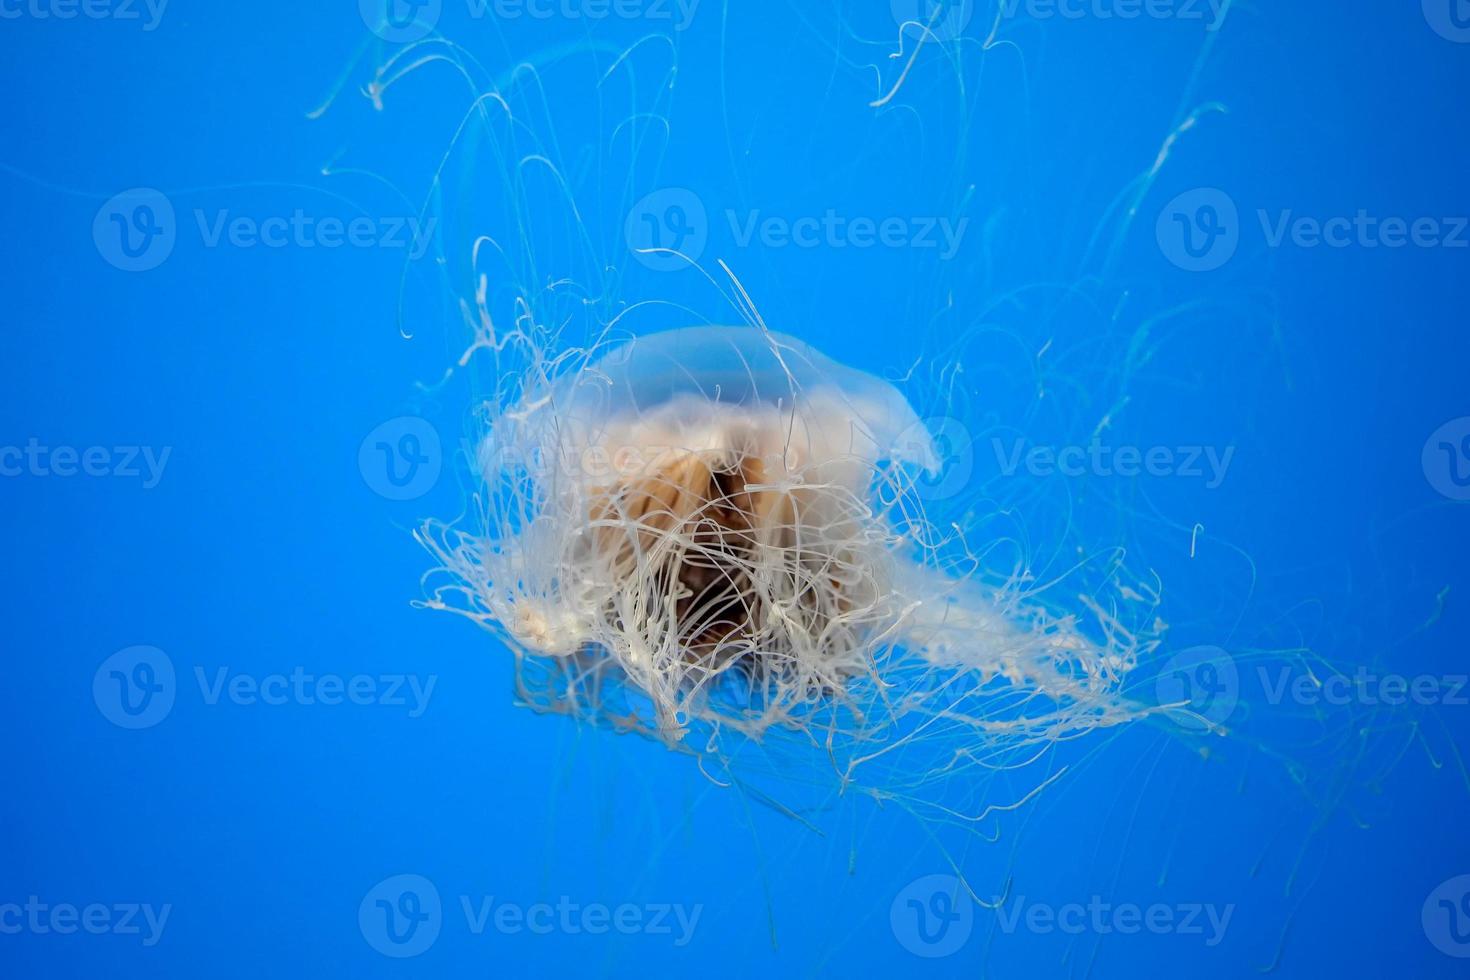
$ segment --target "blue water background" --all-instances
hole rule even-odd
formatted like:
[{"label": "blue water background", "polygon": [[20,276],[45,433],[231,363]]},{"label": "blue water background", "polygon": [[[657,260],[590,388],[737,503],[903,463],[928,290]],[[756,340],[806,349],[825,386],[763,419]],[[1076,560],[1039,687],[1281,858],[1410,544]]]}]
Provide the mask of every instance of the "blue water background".
[{"label": "blue water background", "polygon": [[[359,466],[363,439],[386,419],[421,415],[454,443],[466,406],[424,392],[462,347],[454,300],[431,275],[403,287],[401,249],[206,246],[193,215],[404,215],[418,205],[468,94],[444,64],[407,81],[378,113],[357,89],[384,56],[352,3],[213,5],[173,0],[154,29],[121,17],[38,17],[31,6],[0,23],[5,241],[0,444],[171,448],[161,480],[23,475],[0,479],[7,624],[0,698],[0,902],[170,906],[160,942],[134,934],[0,932],[0,975],[17,977],[354,976],[1206,976],[1464,976],[1464,962],[1437,949],[1420,913],[1432,890],[1470,869],[1466,822],[1470,706],[1350,713],[1364,740],[1317,741],[1253,708],[1263,746],[1214,750],[1226,761],[1202,763],[1198,743],[1147,725],[1112,737],[991,843],[925,827],[898,807],[838,814],[817,834],[712,781],[661,747],[516,709],[506,650],[463,620],[410,607],[430,560],[409,534],[422,517],[455,515],[464,497],[452,464],[425,495],[389,500]],[[898,378],[918,359],[1015,360],[972,334],[983,309],[1028,351],[1057,336],[1056,411],[1037,412],[1035,440],[1078,439],[1126,393],[1114,432],[1128,444],[1235,447],[1227,480],[1102,480],[1080,535],[1102,547],[1125,542],[1163,581],[1172,645],[1318,653],[1335,664],[1442,677],[1467,671],[1467,512],[1421,455],[1432,431],[1470,413],[1465,295],[1470,248],[1270,247],[1255,215],[1470,216],[1465,105],[1470,47],[1436,33],[1417,3],[1236,5],[1219,32],[1182,19],[1056,19],[1005,25],[1007,44],[948,67],[935,46],[921,54],[892,111],[869,107],[898,77],[892,12],[770,3],[727,9],[707,0],[677,37],[678,81],[664,106],[672,136],[648,190],[688,187],[715,215],[702,261],[727,260],[770,323],[864,369]],[[911,881],[953,871],[953,858],[983,891],[1040,901],[1233,906],[1222,943],[1176,933],[1006,932],[979,906],[958,950],[940,957],[890,908]],[[971,215],[963,271],[919,250],[740,247],[719,214],[822,215],[830,207],[851,215]],[[281,673],[435,679],[428,707],[208,702],[197,681],[222,669],[256,678]],[[461,906],[462,902],[679,904],[702,909],[692,936],[473,928]],[[548,49],[631,42],[665,24],[473,18],[449,3],[438,27],[497,74]],[[1154,227],[1169,200],[1198,188],[1219,188],[1239,207],[1238,250],[1223,268],[1194,274],[1173,264]],[[157,269],[130,273],[98,246],[93,219],[113,194],[158,188],[176,208],[178,242]],[[171,712],[141,731],[114,725],[92,692],[102,662],[135,644],[161,649],[178,672]],[[411,959],[380,955],[358,910],[374,887],[400,873],[431,880],[444,903],[433,944]],[[644,268],[609,220],[597,227],[634,294],[708,298],[695,275]],[[1193,108],[1219,102],[1177,144],[1128,225],[1119,218],[1171,132]],[[1097,279],[1087,302],[997,303],[1007,289]],[[1009,405],[967,394],[961,418],[1022,417],[1029,381],[1001,386]],[[594,103],[561,98],[553,115],[565,134],[598,131]],[[435,209],[473,225],[473,206],[445,199]],[[982,5],[965,29],[983,39],[995,12]],[[328,113],[308,119],[346,73],[349,82]],[[384,177],[323,176],[327,165]],[[1043,535],[1063,518],[1034,514]],[[947,405],[930,384],[925,411]]]}]

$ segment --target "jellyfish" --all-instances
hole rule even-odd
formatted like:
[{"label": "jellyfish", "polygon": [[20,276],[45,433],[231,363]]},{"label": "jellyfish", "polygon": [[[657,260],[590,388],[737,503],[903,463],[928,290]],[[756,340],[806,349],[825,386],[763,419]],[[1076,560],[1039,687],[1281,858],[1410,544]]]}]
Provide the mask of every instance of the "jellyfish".
[{"label": "jellyfish", "polygon": [[1058,608],[1014,570],[986,569],[958,528],[940,529],[926,513],[921,488],[947,465],[943,447],[903,393],[890,382],[838,362],[796,338],[756,325],[677,328],[554,358],[538,357],[504,404],[492,405],[475,457],[482,485],[479,527],[468,530],[428,524],[419,534],[443,567],[424,604],[463,613],[501,636],[517,660],[517,693],[523,704],[650,736],[695,755],[728,757],[730,741],[795,737],[820,748],[844,783],[891,793],[895,780],[862,781],[858,772],[906,752],[908,791],[959,768],[914,765],[913,747],[939,738],[943,753],[977,764],[1014,765],[1019,748],[1048,744],[1137,716],[1123,683],[1148,641],[1092,596],[1072,610]]}]

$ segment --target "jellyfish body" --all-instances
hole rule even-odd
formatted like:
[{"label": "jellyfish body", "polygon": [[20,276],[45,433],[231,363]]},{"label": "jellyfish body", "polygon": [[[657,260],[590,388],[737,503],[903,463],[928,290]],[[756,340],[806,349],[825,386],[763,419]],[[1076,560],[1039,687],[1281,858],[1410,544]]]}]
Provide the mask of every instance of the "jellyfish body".
[{"label": "jellyfish body", "polygon": [[1085,635],[1076,616],[1033,603],[1011,575],[989,576],[974,563],[943,561],[916,487],[944,465],[937,444],[907,399],[892,384],[834,361],[798,340],[755,327],[698,327],[639,337],[569,370],[533,373],[510,403],[496,409],[478,455],[486,502],[484,535],[425,537],[458,584],[438,590],[430,604],[456,608],[503,634],[518,657],[521,696],[528,704],[637,729],[676,745],[694,725],[760,738],[773,729],[840,737],[852,746],[892,740],[905,723],[971,732],[975,754],[998,737],[1053,738],[1125,717],[1118,683],[1131,665],[1137,642],[1102,615],[1103,639]]}]

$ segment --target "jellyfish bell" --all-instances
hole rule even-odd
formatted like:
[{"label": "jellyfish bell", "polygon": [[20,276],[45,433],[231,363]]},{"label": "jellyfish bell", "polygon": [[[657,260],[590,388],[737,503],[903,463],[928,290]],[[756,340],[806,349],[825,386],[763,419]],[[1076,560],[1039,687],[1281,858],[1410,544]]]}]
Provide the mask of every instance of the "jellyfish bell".
[{"label": "jellyfish bell", "polygon": [[[734,668],[790,698],[837,687],[843,675],[867,665],[854,655],[863,647],[850,633],[880,605],[886,548],[863,504],[875,472],[887,467],[939,467],[937,452],[912,407],[891,384],[839,364],[797,339],[749,327],[700,327],[636,338],[530,391],[522,408],[507,413],[500,437],[521,446],[523,458],[539,459],[537,516],[524,543],[553,549],[535,557],[558,588],[520,597],[505,624],[517,641],[541,653],[567,654],[594,642],[605,648],[670,712],[717,675]],[[579,598],[568,607],[569,585]]]},{"label": "jellyfish bell", "polygon": [[846,458],[873,465],[882,460],[915,464],[937,474],[941,464],[932,439],[909,402],[892,384],[838,363],[797,338],[749,326],[683,328],[631,339],[608,350],[579,373],[562,380],[561,417],[594,431],[607,421],[614,436],[628,436],[631,444],[639,443],[637,427],[646,427],[651,437],[669,432],[685,437],[717,439],[727,423],[746,430],[784,418],[793,453],[809,462]]}]

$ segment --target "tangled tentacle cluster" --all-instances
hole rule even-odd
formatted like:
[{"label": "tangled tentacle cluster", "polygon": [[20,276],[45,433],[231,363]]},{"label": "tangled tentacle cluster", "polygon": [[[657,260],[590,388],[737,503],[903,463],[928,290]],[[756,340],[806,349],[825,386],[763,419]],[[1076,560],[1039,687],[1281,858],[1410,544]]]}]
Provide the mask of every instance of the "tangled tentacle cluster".
[{"label": "tangled tentacle cluster", "polygon": [[[916,492],[923,471],[940,465],[933,442],[912,409],[891,385],[833,364],[804,344],[756,329],[707,328],[645,338],[633,349],[523,384],[514,400],[495,409],[477,461],[485,484],[479,528],[427,526],[420,535],[449,577],[435,581],[427,605],[461,612],[502,635],[517,657],[518,694],[527,705],[647,734],[689,751],[718,753],[726,731],[759,740],[775,729],[822,744],[847,781],[857,769],[943,734],[950,761],[906,781],[942,779],[963,761],[1001,767],[1018,764],[1024,750],[1137,716],[1122,695],[1123,681],[1150,640],[1131,631],[1100,596],[1082,595],[1078,614],[1056,613],[1014,574],[995,580],[971,560],[948,558]],[[690,749],[691,729],[705,737]]]}]

